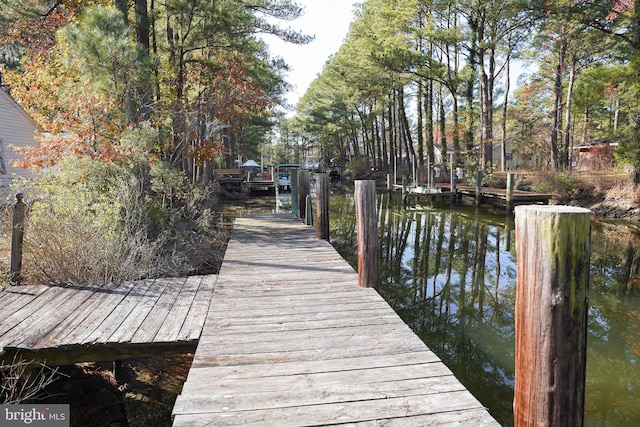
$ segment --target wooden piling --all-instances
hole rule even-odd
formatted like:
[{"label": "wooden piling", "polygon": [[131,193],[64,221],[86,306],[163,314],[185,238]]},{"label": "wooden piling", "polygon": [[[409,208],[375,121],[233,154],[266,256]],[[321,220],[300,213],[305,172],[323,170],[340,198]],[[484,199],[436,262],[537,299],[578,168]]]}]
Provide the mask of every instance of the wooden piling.
[{"label": "wooden piling", "polygon": [[452,203],[455,199],[456,189],[456,184],[457,178],[454,167],[453,154],[451,154],[450,157],[450,191],[452,194],[452,199],[451,197]]},{"label": "wooden piling", "polygon": [[329,241],[329,199],[330,195],[328,174],[324,173],[318,173],[316,176],[316,222],[317,238]]},{"label": "wooden piling", "polygon": [[307,195],[305,199],[305,212],[304,221],[305,225],[308,225],[313,226],[312,202],[311,196],[312,195],[308,194]]},{"label": "wooden piling", "polygon": [[375,181],[371,180],[356,180],[354,196],[356,209],[357,243],[358,261],[358,284],[362,287],[370,287],[378,289],[378,258],[379,246],[377,228],[377,216],[375,194]]},{"label": "wooden piling", "polygon": [[24,233],[24,224],[26,213],[26,205],[23,201],[23,194],[19,192],[16,196],[17,202],[13,207],[12,230],[12,239],[10,265],[9,283],[13,285],[19,285],[22,278],[21,272],[22,268],[22,253]]},{"label": "wooden piling", "polygon": [[512,173],[508,173],[507,175],[506,192],[506,209],[508,213],[513,211],[513,202],[514,180],[514,174]]},{"label": "wooden piling", "polygon": [[305,170],[298,170],[298,191],[297,195],[298,197],[299,213],[298,217],[303,219],[306,218],[306,197],[309,193],[309,184],[310,172]]},{"label": "wooden piling", "polygon": [[516,227],[517,279],[515,322],[516,331],[514,417],[516,427],[531,426],[583,426],[585,381],[588,292],[590,245],[590,211],[582,208],[562,206],[530,206],[517,206],[515,218]]},{"label": "wooden piling", "polygon": [[482,185],[483,173],[479,170],[476,175],[476,206],[480,206],[481,205],[482,197],[481,187]]},{"label": "wooden piling", "polygon": [[298,173],[292,172],[290,176],[291,182],[290,190],[291,192],[291,198],[292,214],[300,218],[298,198]]}]

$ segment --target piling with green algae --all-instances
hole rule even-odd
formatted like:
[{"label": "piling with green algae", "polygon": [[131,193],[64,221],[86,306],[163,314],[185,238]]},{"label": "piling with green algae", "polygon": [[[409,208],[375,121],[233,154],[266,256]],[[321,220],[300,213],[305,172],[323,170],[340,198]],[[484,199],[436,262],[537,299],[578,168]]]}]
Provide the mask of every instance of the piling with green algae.
[{"label": "piling with green algae", "polygon": [[515,312],[516,344],[514,407],[515,426],[583,426],[584,402],[590,245],[590,210],[564,206],[519,206],[515,210],[517,264],[518,268]]}]

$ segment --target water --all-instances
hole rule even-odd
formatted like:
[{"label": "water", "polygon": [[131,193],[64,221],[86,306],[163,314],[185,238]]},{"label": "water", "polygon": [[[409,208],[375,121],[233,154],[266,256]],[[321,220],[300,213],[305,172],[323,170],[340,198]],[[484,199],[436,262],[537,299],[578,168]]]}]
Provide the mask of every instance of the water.
[{"label": "water", "polygon": [[[514,311],[517,274],[513,220],[503,212],[476,211],[474,207],[457,207],[452,209],[447,205],[436,205],[419,209],[404,209],[398,196],[378,194],[378,209],[380,244],[380,293],[405,321],[503,425],[513,425],[512,407],[514,378]],[[640,373],[637,368],[640,349],[640,237],[637,227],[627,223],[593,220],[585,426],[621,426],[640,425]],[[355,210],[351,193],[335,194],[331,197],[330,228],[332,244],[352,265],[356,265]]]},{"label": "water", "polygon": [[[513,425],[512,407],[514,378],[514,311],[517,274],[513,220],[503,212],[476,211],[475,207],[454,207],[436,205],[415,209],[403,209],[399,196],[380,193],[377,200],[380,241],[380,293],[404,320],[449,367],[463,384],[485,405],[499,422],[506,426]],[[640,426],[640,372],[638,365],[640,350],[640,226],[628,223],[593,219],[590,282],[585,426]],[[330,225],[331,243],[352,266],[357,265],[355,209],[351,190],[333,191],[330,201]],[[272,198],[268,207],[243,207],[244,213],[280,211]]]}]

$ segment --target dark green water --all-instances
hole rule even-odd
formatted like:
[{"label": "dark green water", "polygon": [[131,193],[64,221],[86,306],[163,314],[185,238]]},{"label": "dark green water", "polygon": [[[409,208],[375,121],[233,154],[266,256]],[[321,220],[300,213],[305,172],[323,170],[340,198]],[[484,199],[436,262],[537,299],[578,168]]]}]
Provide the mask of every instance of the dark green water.
[{"label": "dark green water", "polygon": [[[377,200],[380,244],[380,293],[406,322],[503,425],[513,425],[512,408],[514,377],[514,311],[517,274],[513,222],[504,212],[476,211],[475,207],[426,206],[404,210],[399,198],[380,193]],[[640,238],[636,227],[620,222],[593,221],[586,401],[586,426],[640,426],[640,372],[637,367],[640,354]],[[356,265],[355,210],[351,193],[334,194],[331,200],[330,217],[331,243],[352,265]]]},{"label": "dark green water", "polygon": [[[515,252],[513,221],[503,212],[476,211],[474,207],[425,206],[412,209],[403,209],[399,196],[379,193],[377,202],[380,245],[380,293],[404,320],[488,409],[499,422],[506,426],[513,425],[512,408],[514,377],[514,311],[517,270]],[[592,247],[589,296],[590,297],[585,426],[640,426],[640,278],[640,226],[631,224],[593,219]],[[355,209],[351,190],[333,191],[330,201],[330,225],[331,243],[352,266],[357,265]],[[278,211],[272,206],[246,207],[235,214]]]}]

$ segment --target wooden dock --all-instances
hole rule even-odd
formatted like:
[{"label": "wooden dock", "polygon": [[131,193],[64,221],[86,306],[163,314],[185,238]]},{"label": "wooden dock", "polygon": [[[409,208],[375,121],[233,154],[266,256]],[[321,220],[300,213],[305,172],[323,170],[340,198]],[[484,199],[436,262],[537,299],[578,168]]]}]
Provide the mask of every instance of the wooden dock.
[{"label": "wooden dock", "polygon": [[464,425],[483,426],[499,426],[488,412],[395,313],[375,290],[357,287],[357,275],[328,242],[317,239],[314,228],[303,225],[302,220],[286,215],[250,216],[236,220],[201,338],[187,380],[174,408],[174,426],[285,426],[322,425],[396,426]]},{"label": "wooden dock", "polygon": [[[552,194],[517,190],[513,190],[511,202],[512,207],[520,205],[541,204],[547,205],[553,196]],[[494,188],[482,187],[480,193],[481,198],[480,203],[484,205],[484,203],[501,206],[507,206],[507,190]],[[465,186],[457,189],[457,192],[464,196],[470,197],[475,199],[477,197],[475,187]]]},{"label": "wooden dock", "polygon": [[[507,207],[507,189],[502,189],[485,187],[481,187],[479,192],[480,200],[478,203],[478,192],[476,187],[460,185],[453,192],[448,185],[439,184],[433,191],[415,191],[415,188],[409,188],[410,191],[403,194],[403,204],[407,205],[412,201],[422,200],[433,201],[453,201],[461,199],[463,197],[473,198],[478,204],[488,204],[498,206]],[[510,202],[511,208],[519,205],[542,204],[548,204],[553,195],[546,193],[541,193],[517,190],[513,190]],[[402,189],[402,186],[395,186],[394,189]]]},{"label": "wooden dock", "polygon": [[22,360],[45,362],[50,366],[87,361],[114,360],[163,354],[194,352],[208,311],[217,275],[210,275],[126,282],[120,285],[10,286],[0,292],[0,355],[2,363],[10,363],[17,354]]}]

